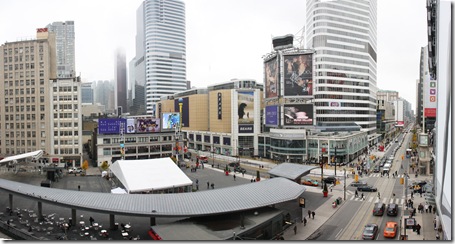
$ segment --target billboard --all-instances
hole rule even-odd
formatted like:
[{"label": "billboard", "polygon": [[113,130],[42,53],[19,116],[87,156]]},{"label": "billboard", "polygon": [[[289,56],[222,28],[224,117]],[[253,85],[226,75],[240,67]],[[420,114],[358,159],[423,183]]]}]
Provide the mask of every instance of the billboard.
[{"label": "billboard", "polygon": [[132,119],[127,119],[126,122],[126,133],[135,133],[136,131],[135,119],[134,119],[130,118]]},{"label": "billboard", "polygon": [[162,116],[162,121],[163,121],[162,125],[162,129],[165,130],[174,129],[174,128],[179,126],[180,118],[180,114],[178,113],[163,113]]},{"label": "billboard", "polygon": [[265,94],[265,98],[277,97],[278,95],[278,65],[277,58],[274,58],[264,63],[265,67],[265,88],[266,90]]},{"label": "billboard", "polygon": [[269,126],[277,126],[278,124],[278,106],[266,106],[265,109],[265,124]]},{"label": "billboard", "polygon": [[312,66],[312,54],[301,54],[297,55],[283,55],[284,69],[284,96],[313,96],[313,88],[312,79],[313,75]]},{"label": "billboard", "polygon": [[158,118],[139,118],[137,119],[136,120],[136,132],[139,133],[161,132],[160,119]]},{"label": "billboard", "polygon": [[254,131],[254,92],[252,91],[250,92],[238,92],[238,115],[239,133],[253,133]]},{"label": "billboard", "polygon": [[299,104],[293,105],[295,104],[291,105],[284,105],[284,125],[313,125],[313,104]]},{"label": "billboard", "polygon": [[174,111],[180,113],[179,103],[179,99],[182,99],[182,111],[180,117],[181,115],[182,123],[182,127],[188,127],[190,126],[189,121],[189,98],[187,97],[183,98],[175,99],[174,102]]},{"label": "billboard", "polygon": [[126,128],[126,119],[120,118],[107,118],[105,119],[99,119],[98,122],[98,134],[120,134],[120,124],[123,124],[124,128]]},{"label": "billboard", "polygon": [[424,116],[430,118],[436,118],[436,114],[437,98],[436,96],[437,92],[437,81],[435,80],[431,80],[429,75],[426,75],[424,80],[423,89],[423,100]]}]

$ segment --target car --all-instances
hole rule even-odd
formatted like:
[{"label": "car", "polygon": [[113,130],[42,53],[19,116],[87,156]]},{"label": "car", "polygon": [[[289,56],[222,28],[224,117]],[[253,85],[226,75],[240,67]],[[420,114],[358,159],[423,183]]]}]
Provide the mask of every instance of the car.
[{"label": "car", "polygon": [[234,167],[234,172],[245,173],[246,173],[246,169],[245,169],[241,167]]},{"label": "car", "polygon": [[395,143],[398,143],[398,139],[397,140],[396,138]]},{"label": "car", "polygon": [[398,214],[398,205],[394,203],[390,203],[389,205],[388,203],[387,210],[387,216],[397,216]]},{"label": "car", "polygon": [[373,215],[376,216],[383,216],[385,209],[385,204],[381,202],[376,202],[378,203],[375,203],[373,210]]},{"label": "car", "polygon": [[[386,159],[393,161],[394,159],[394,157],[392,156],[390,156]],[[393,150],[396,151],[396,150],[397,149]]]},{"label": "car", "polygon": [[366,185],[368,186],[361,186],[357,187],[357,191],[373,192],[376,192],[377,190],[377,188],[370,186]]},{"label": "car", "polygon": [[79,168],[74,167],[69,169],[68,168],[68,173],[74,173],[74,174],[78,173],[82,173],[82,168],[77,167]]},{"label": "car", "polygon": [[376,173],[380,172],[380,165],[376,165],[373,170],[374,173]]},{"label": "car", "polygon": [[378,235],[379,229],[377,224],[367,224],[366,226],[365,224],[364,230],[362,234],[363,241],[364,240],[372,240],[376,239],[377,235]]},{"label": "car", "polygon": [[385,159],[383,160],[381,160],[379,164],[380,167],[383,167],[385,164]]},{"label": "car", "polygon": [[308,179],[303,180],[302,184],[304,185],[313,186],[318,186],[319,184],[320,183],[316,180],[312,180],[314,179],[306,178]]},{"label": "car", "polygon": [[367,184],[367,182],[363,181],[356,181],[358,182],[353,182],[349,185],[353,187],[366,186]]},{"label": "car", "polygon": [[394,238],[396,237],[397,229],[397,222],[389,221],[390,222],[386,222],[386,223],[383,234],[385,238]]},{"label": "car", "polygon": [[337,180],[335,177],[331,176],[329,177],[327,177],[323,179],[324,182],[328,184],[335,184]]},{"label": "car", "polygon": [[187,159],[191,159],[191,155],[192,157],[191,152],[186,152],[188,153],[184,153],[184,158]]},{"label": "car", "polygon": [[240,163],[238,162],[232,162],[228,164],[230,165],[228,166],[233,167],[240,167]]}]

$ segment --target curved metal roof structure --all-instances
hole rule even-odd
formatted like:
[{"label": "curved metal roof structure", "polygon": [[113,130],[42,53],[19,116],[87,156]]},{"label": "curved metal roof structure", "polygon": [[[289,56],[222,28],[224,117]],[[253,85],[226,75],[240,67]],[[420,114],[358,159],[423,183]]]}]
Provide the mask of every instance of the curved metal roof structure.
[{"label": "curved metal roof structure", "polygon": [[268,173],[272,176],[279,177],[283,177],[294,181],[306,174],[308,174],[312,169],[319,168],[319,166],[315,166],[303,165],[292,163],[282,163],[269,170]]},{"label": "curved metal roof structure", "polygon": [[118,194],[87,192],[70,190],[56,189],[37,186],[1,179],[0,180],[0,188],[8,192],[21,195],[36,200],[70,208],[113,214],[154,217],[184,217],[213,215],[258,208],[296,199],[305,191],[305,187],[289,180],[284,178],[275,178],[254,183],[205,191],[188,193],[168,194]]}]

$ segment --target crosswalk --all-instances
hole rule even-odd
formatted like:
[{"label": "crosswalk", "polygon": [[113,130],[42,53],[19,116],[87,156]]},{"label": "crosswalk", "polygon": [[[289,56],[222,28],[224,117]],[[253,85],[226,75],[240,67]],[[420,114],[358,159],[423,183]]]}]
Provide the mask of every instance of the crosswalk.
[{"label": "crosswalk", "polygon": [[[380,173],[373,173],[368,177],[381,177],[381,175]],[[398,174],[398,176],[394,178],[401,178],[405,176],[406,175],[402,174]],[[392,174],[391,176],[390,174],[389,178],[393,178]],[[387,175],[383,176],[382,177],[387,177]]]},{"label": "crosswalk", "polygon": [[376,196],[366,196],[364,200],[361,199],[360,195],[360,193],[358,197],[355,197],[355,195],[353,195],[347,200],[354,201],[361,201],[373,203],[381,202],[387,204],[394,203],[398,205],[400,205],[404,204],[405,200],[404,198],[389,198],[385,197],[380,199]]}]

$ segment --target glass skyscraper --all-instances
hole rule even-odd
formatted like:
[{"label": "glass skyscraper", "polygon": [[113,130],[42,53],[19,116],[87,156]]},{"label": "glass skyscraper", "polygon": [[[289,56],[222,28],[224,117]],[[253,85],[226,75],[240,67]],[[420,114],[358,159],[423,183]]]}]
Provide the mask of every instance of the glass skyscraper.
[{"label": "glass skyscraper", "polygon": [[186,90],[186,48],[185,5],[183,1],[179,0],[145,0],[137,11],[137,25],[136,46],[135,69],[135,79],[132,87],[145,88],[135,91],[135,97],[141,97],[137,92],[145,91],[145,99],[146,113],[158,117],[156,104],[162,96],[169,95]]},{"label": "glass skyscraper", "polygon": [[377,63],[377,5],[376,0],[345,1],[341,0],[308,0],[306,8],[306,47],[315,50],[314,59],[314,97],[316,116],[316,123],[330,123],[341,125],[347,123],[356,123],[371,135],[376,133],[376,111],[377,73],[376,69]]},{"label": "glass skyscraper", "polygon": [[70,78],[75,77],[75,38],[74,21],[68,21],[62,22],[54,22],[46,26],[49,30],[51,32],[55,33],[56,45],[56,51],[57,73],[57,78]]}]

